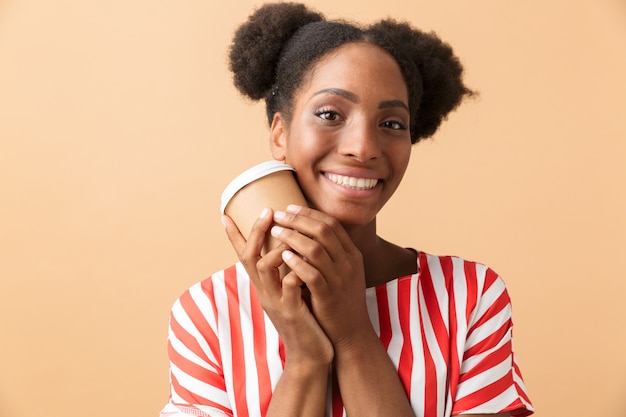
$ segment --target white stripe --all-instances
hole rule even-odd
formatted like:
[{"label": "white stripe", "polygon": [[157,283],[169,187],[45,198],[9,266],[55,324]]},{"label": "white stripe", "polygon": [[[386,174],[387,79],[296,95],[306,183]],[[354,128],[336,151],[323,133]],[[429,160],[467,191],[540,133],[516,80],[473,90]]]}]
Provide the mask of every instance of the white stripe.
[{"label": "white stripe", "polygon": [[[442,391],[442,384],[445,384],[446,378],[440,374],[440,371],[447,370],[447,366],[441,354],[437,340],[433,330],[433,326],[430,317],[424,295],[420,285],[420,307],[422,314],[426,344],[430,352],[435,368],[437,385],[436,390],[439,399],[444,398],[445,388]],[[437,415],[442,415],[442,401],[437,401]]]},{"label": "white stripe", "polygon": [[[489,337],[496,331],[502,327],[511,317],[510,303],[494,316],[479,326],[473,329],[466,342],[466,350],[485,340],[485,339]],[[511,328],[507,331],[510,332]]]},{"label": "white stripe", "polygon": [[430,269],[431,280],[435,293],[440,316],[442,317],[446,325],[446,333],[450,334],[450,327],[447,319],[449,314],[448,308],[450,299],[449,296],[444,273],[441,264],[441,259],[438,257],[429,257],[428,263],[429,271]]},{"label": "white stripe", "polygon": [[410,296],[411,300],[410,307],[410,313],[411,317],[410,324],[410,338],[413,350],[413,365],[411,371],[411,379],[410,398],[413,399],[411,405],[415,415],[420,416],[424,415],[424,401],[418,401],[414,399],[423,399],[425,388],[425,357],[420,325],[421,322],[419,313],[420,305],[420,301],[423,296],[419,284],[419,273],[412,277],[410,287]]},{"label": "white stripe", "polygon": [[503,336],[501,340],[499,340],[497,344],[472,356],[466,359],[462,364],[461,370],[461,374],[462,374],[472,369],[485,359],[485,357],[496,351],[501,348],[501,346],[507,343],[511,338],[511,329],[508,329],[506,333]]},{"label": "white stripe", "polygon": [[390,305],[389,315],[391,326],[391,333],[392,335],[387,349],[389,357],[390,357],[396,369],[398,369],[399,361],[404,339],[402,333],[399,320],[398,303],[398,299],[397,295],[398,289],[397,280],[387,283],[386,290],[389,307]]},{"label": "white stripe", "polygon": [[218,336],[220,343],[221,359],[226,390],[231,401],[235,404],[234,390],[233,371],[232,345],[229,313],[228,308],[228,299],[225,284],[225,278],[223,275],[221,279],[213,279],[214,293],[214,297],[218,315],[218,327],[219,331]]},{"label": "white stripe", "polygon": [[506,376],[511,370],[511,357],[510,355],[498,364],[490,364],[490,367],[482,372],[464,381],[458,386],[457,395],[457,399],[460,399],[469,395],[493,383]]},{"label": "white stripe", "polygon": [[[514,381],[517,382],[520,387],[521,391],[522,389],[525,394],[527,392],[525,386],[525,385],[519,376],[515,371],[514,374]],[[532,405],[527,401],[525,399],[522,395],[519,395],[519,398],[523,405],[524,404],[528,409],[533,409]]]},{"label": "white stripe", "polygon": [[220,410],[212,407],[201,405],[199,405],[195,406],[207,414],[211,417],[228,417],[228,415]]},{"label": "white stripe", "polygon": [[[189,290],[191,297],[194,301],[198,309],[202,314],[208,323],[211,329],[217,329],[217,321],[214,312],[213,307],[213,303],[204,291],[201,284],[196,285],[192,286]],[[218,274],[214,274],[214,278],[218,280],[224,280],[223,273]]]},{"label": "white stripe", "polygon": [[181,341],[177,338],[173,331],[170,330],[170,337],[169,339],[173,349],[180,355],[186,359],[201,367],[212,371],[213,372],[218,372],[216,367],[199,357],[195,352],[190,349]]},{"label": "white stripe", "polygon": [[515,387],[511,386],[494,398],[475,407],[471,409],[467,410],[463,410],[463,414],[494,414],[499,412],[509,405],[514,401],[519,398]]},{"label": "white stripe", "polygon": [[487,309],[492,306],[501,295],[506,290],[504,282],[498,276],[490,287],[486,290],[480,299],[480,305],[485,308],[480,312],[481,316]]},{"label": "white stripe", "polygon": [[[465,272],[463,259],[458,258],[452,258],[453,266],[453,291],[455,299],[455,311],[457,319],[456,327],[457,335],[457,344],[456,349],[459,354],[464,351],[464,339],[467,334],[467,330],[466,307],[468,302],[467,279]],[[458,359],[462,359],[461,355]]]},{"label": "white stripe", "polygon": [[373,287],[366,289],[366,305],[368,312],[369,317],[375,332],[377,336],[380,336],[380,325],[378,311],[378,307],[376,295],[376,289]]},{"label": "white stripe", "polygon": [[[217,321],[214,314],[213,305],[210,298],[205,294],[200,283],[190,288],[189,292],[191,297],[204,318],[205,318],[209,325],[210,329],[213,333],[217,332]],[[219,360],[215,356],[213,351],[209,348],[204,349],[209,359],[210,360],[215,363],[219,363]],[[215,275],[219,278],[219,273]],[[205,342],[204,337],[201,342]],[[223,280],[223,273],[222,278]]]},{"label": "white stripe", "polygon": [[[181,304],[180,300],[177,300],[172,309],[172,318],[197,341],[201,348],[203,353],[207,354],[209,360],[210,360],[214,363],[218,363],[209,346],[206,340],[197,328]],[[193,355],[198,359],[193,362],[201,365],[208,365],[206,361],[199,357],[194,353]],[[170,340],[174,339],[172,331],[170,334]],[[177,348],[176,350],[180,352]],[[170,330],[171,332],[171,325]]]},{"label": "white stripe", "polygon": [[[456,338],[456,345],[450,355],[455,355],[460,366],[463,360],[468,326],[466,315],[466,308],[468,301],[468,278],[465,272],[465,263],[463,259],[456,257],[452,257],[453,271],[453,291],[455,299],[455,303],[454,307],[456,316],[456,322],[453,326],[452,322],[449,327],[455,329]],[[450,415],[452,411],[454,398],[452,397],[449,386],[446,395],[445,415]],[[451,365],[448,362],[448,367]],[[452,356],[449,360],[451,362]]]},{"label": "white stripe", "polygon": [[189,416],[194,417],[227,417],[228,415],[216,408],[200,405],[196,405],[192,407],[180,405],[180,406],[170,403],[169,402],[161,412],[160,417],[185,417]]},{"label": "white stripe", "polygon": [[476,263],[475,265],[476,283],[476,300],[468,300],[473,302],[474,308],[470,314],[469,323],[474,322],[479,318],[478,314],[483,314],[478,311],[480,302],[484,290],[486,277],[486,273],[488,268],[485,265]]},{"label": "white stripe", "polygon": [[170,362],[170,367],[172,375],[178,380],[180,386],[192,393],[208,399],[225,407],[230,409],[230,402],[227,393],[203,381],[197,379],[189,375],[177,367],[174,363]]},{"label": "white stripe", "polygon": [[[186,399],[185,401],[176,391],[173,385],[171,385],[170,393],[171,397],[170,401],[176,403],[186,403]],[[171,364],[170,363],[170,368],[171,368]],[[171,369],[170,370],[170,375],[171,373]]]},{"label": "white stripe", "polygon": [[266,344],[266,358],[268,366],[272,390],[273,392],[279,380],[283,373],[282,362],[279,351],[279,336],[273,324],[265,312],[263,312],[264,317]]},{"label": "white stripe", "polygon": [[254,353],[254,333],[252,324],[250,296],[250,282],[246,279],[239,279],[240,276],[247,276],[242,264],[237,263],[237,287],[239,302],[239,311],[244,359],[244,369],[246,381],[246,398],[248,411],[250,415],[261,414],[259,396],[259,390],[258,383],[259,379],[257,366]]},{"label": "white stripe", "polygon": [[[513,370],[513,380],[519,385],[519,389],[523,391],[524,395],[527,391],[524,381],[523,381],[521,376],[514,367]],[[520,399],[523,404],[532,409],[532,405],[527,401],[526,401],[522,395],[520,395]],[[516,366],[520,366],[517,362],[515,354],[513,352],[513,361]]]}]

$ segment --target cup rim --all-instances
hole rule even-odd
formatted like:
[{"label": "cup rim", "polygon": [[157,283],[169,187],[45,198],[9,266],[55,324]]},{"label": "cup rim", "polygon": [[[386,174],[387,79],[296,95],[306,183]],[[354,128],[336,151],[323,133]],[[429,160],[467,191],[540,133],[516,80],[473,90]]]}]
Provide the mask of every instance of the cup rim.
[{"label": "cup rim", "polygon": [[275,160],[269,160],[255,165],[241,173],[230,182],[223,191],[221,198],[221,204],[220,208],[221,214],[225,214],[225,209],[230,201],[239,190],[255,180],[273,173],[281,171],[296,171],[293,167],[283,162]]}]

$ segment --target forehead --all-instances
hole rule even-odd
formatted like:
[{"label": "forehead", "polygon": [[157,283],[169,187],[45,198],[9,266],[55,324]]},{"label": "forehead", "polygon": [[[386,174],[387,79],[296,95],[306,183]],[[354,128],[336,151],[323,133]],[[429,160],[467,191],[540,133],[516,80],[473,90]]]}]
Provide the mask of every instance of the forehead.
[{"label": "forehead", "polygon": [[353,42],[344,45],[332,51],[320,59],[311,69],[308,78],[300,92],[305,95],[326,88],[342,88],[347,90],[385,94],[393,96],[398,99],[408,100],[407,87],[398,64],[390,54],[378,46],[365,42]]}]

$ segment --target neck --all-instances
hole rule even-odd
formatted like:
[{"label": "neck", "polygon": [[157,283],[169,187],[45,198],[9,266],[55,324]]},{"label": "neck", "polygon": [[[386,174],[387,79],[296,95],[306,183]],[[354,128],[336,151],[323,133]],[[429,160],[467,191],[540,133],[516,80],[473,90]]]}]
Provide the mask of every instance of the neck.
[{"label": "neck", "polygon": [[343,225],[344,228],[352,240],[352,241],[365,258],[368,255],[374,255],[378,250],[378,244],[380,239],[377,235],[376,224],[376,219],[375,219],[365,226],[361,225]]},{"label": "neck", "polygon": [[366,282],[366,287],[373,287],[405,275],[415,273],[417,269],[417,264],[414,253],[408,250],[393,244],[379,237],[376,232],[376,219],[364,226],[345,225],[343,226],[362,255]]}]

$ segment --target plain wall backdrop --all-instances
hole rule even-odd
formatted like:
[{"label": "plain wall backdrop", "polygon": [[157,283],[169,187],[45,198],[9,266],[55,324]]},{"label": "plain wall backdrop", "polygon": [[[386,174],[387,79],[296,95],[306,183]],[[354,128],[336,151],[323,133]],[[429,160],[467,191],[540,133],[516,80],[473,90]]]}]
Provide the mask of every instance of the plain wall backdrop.
[{"label": "plain wall backdrop", "polygon": [[[233,31],[259,3],[255,1],[69,0],[0,0],[0,417],[65,416],[157,416],[168,396],[166,338],[169,307],[184,289],[236,260],[218,217],[221,190],[235,175],[252,164],[270,158],[263,105],[242,100],[232,85],[225,58]],[[516,352],[538,416],[626,416],[626,255],[626,6],[622,0],[574,1],[557,0],[497,1],[319,0],[308,3],[331,18],[346,17],[367,23],[390,15],[437,33],[452,45],[466,67],[466,81],[481,94],[449,117],[433,140],[415,146],[404,184],[378,218],[382,237],[433,253],[457,255],[489,264],[505,279],[513,299]]]}]

